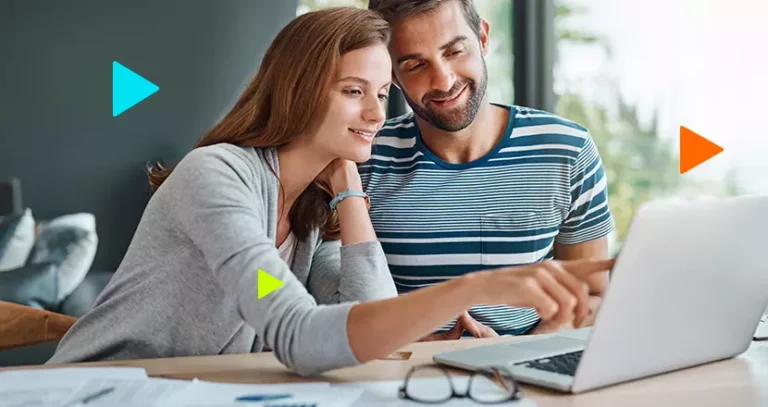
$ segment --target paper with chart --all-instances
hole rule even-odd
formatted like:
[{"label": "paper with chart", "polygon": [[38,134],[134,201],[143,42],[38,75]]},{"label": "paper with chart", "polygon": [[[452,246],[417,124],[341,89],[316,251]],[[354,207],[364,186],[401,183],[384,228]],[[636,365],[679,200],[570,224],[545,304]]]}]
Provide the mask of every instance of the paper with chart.
[{"label": "paper with chart", "polygon": [[61,368],[59,369],[19,370],[0,373],[0,407],[16,407],[61,406],[84,398],[105,389],[112,389],[109,393],[88,403],[88,407],[126,406],[135,407],[149,407],[163,405],[166,399],[189,386],[193,383],[188,381],[165,379],[150,379],[143,368]]},{"label": "paper with chart", "polygon": [[132,380],[120,379],[91,379],[85,382],[72,396],[69,401],[80,400],[103,389],[112,388],[111,392],[88,403],[87,407],[109,407],[116,406],[149,407],[166,405],[168,399],[190,387],[194,382],[182,380],[152,378]]},{"label": "paper with chart", "polygon": [[[327,382],[280,384],[239,384],[204,382],[198,382],[168,400],[163,404],[169,407],[203,407],[212,406],[223,407],[228,406],[241,407],[245,404],[237,399],[250,399],[247,403],[247,407],[292,407],[296,406],[309,407],[344,407],[351,406],[362,395],[362,389],[346,388],[334,388]],[[264,401],[258,401],[261,397]]]},{"label": "paper with chart", "polygon": [[0,372],[0,407],[13,407],[54,406],[59,405],[75,396],[79,390],[94,380],[101,381],[146,380],[148,376],[143,368],[54,368],[52,369],[28,370],[16,370]]},{"label": "paper with chart", "polygon": [[351,405],[363,391],[356,389],[334,389],[326,382],[260,385],[233,384],[153,378],[149,378],[143,369],[127,368],[67,368],[62,369],[18,370],[0,373],[0,407],[61,407],[80,400],[104,390],[110,391],[87,403],[87,407],[105,407],[120,406],[125,407],[222,406],[233,405],[242,407],[244,403],[236,401],[239,397],[255,397],[284,395],[278,399],[266,399],[262,402],[248,401],[248,407],[292,407],[296,406],[329,407],[345,407]]},{"label": "paper with chart", "polygon": [[[425,406],[422,404],[398,399],[398,389],[403,384],[401,380],[390,381],[335,384],[324,382],[280,384],[239,384],[148,378],[144,369],[118,368],[89,368],[11,371],[0,373],[0,407],[60,407],[71,401],[77,400],[106,388],[113,388],[112,392],[87,404],[88,407],[122,406],[127,407],[212,407],[241,407],[246,404],[250,407],[392,407]],[[428,390],[432,386],[445,388],[444,378],[417,379],[420,388]],[[440,405],[448,407],[479,406],[469,399],[453,399]],[[524,400],[495,405],[528,407],[537,406],[533,400],[522,398]],[[465,377],[451,377],[458,391],[465,391],[469,379]],[[260,401],[241,402],[239,398],[264,399]]]}]

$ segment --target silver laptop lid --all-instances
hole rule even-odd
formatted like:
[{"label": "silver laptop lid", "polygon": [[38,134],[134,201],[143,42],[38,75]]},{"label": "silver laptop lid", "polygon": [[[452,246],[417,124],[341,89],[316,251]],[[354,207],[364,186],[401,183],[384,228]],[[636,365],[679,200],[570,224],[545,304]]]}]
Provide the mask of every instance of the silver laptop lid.
[{"label": "silver laptop lid", "polygon": [[623,249],[617,260],[608,290],[574,380],[573,391],[580,391],[734,356],[746,350],[749,345],[756,326],[768,302],[768,242],[765,238],[768,228],[768,196],[721,199],[678,204],[654,203],[643,206],[636,214]]}]

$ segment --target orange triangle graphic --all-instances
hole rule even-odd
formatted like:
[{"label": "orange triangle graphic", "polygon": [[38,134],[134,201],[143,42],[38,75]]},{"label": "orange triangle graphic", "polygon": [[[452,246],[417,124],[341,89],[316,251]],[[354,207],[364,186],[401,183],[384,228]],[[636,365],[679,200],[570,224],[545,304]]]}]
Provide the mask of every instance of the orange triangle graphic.
[{"label": "orange triangle graphic", "polygon": [[687,172],[724,151],[723,148],[684,126],[680,126],[680,158],[679,169],[681,175]]}]

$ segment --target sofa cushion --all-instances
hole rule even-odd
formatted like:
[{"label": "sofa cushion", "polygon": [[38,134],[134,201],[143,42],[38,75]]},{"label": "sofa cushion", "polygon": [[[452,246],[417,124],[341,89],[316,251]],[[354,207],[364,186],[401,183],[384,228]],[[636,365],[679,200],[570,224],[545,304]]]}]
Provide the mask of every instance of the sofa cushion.
[{"label": "sofa cushion", "polygon": [[39,225],[38,235],[29,258],[29,264],[55,264],[58,268],[58,301],[62,300],[72,293],[83,280],[91,266],[96,253],[98,241],[96,234],[95,218],[92,214],[84,213],[78,213],[57,218]]},{"label": "sofa cushion", "polygon": [[30,209],[26,209],[23,213],[10,215],[0,218],[0,272],[15,269],[22,266],[26,263],[35,241],[35,222]]}]

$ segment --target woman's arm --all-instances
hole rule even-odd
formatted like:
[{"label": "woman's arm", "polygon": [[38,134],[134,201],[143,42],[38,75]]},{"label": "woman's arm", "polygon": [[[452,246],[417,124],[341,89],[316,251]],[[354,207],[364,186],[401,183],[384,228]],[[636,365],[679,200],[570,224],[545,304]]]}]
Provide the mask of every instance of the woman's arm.
[{"label": "woman's arm", "polygon": [[[270,347],[281,362],[301,375],[311,375],[381,357],[428,334],[472,305],[480,303],[507,303],[511,305],[536,307],[543,319],[569,318],[586,303],[587,287],[575,271],[554,263],[523,268],[478,273],[399,297],[360,304],[348,303],[319,306],[280,257],[274,243],[264,232],[269,210],[257,208],[263,200],[259,177],[254,175],[245,158],[219,145],[197,149],[186,156],[156,193],[181,236],[185,236],[201,252],[223,292],[233,300],[239,314]],[[260,268],[284,283],[281,288],[262,298],[257,297],[257,277]]]},{"label": "woman's arm", "polygon": [[[389,270],[386,257],[376,236],[369,215],[365,200],[360,197],[350,197],[341,201],[337,206],[340,224],[341,241],[326,241],[321,243],[314,255],[308,281],[309,290],[319,303],[326,304],[354,301],[362,302],[395,297],[397,292]],[[322,175],[330,185],[334,195],[348,188],[357,191],[362,191],[362,186],[356,165],[350,161],[342,160],[334,160]]]},{"label": "woman's arm", "polygon": [[340,241],[323,241],[314,254],[307,283],[308,290],[319,304],[333,304],[345,302],[364,302],[395,297],[397,293],[384,253],[379,242],[365,242],[341,246]]},{"label": "woman's arm", "polygon": [[357,359],[364,362],[383,357],[405,345],[415,341],[434,331],[472,306],[491,303],[535,308],[543,320],[560,324],[573,320],[576,325],[587,316],[587,305],[589,289],[587,278],[596,273],[604,272],[613,266],[613,260],[585,261],[571,262],[548,262],[527,266],[477,272],[446,282],[411,292],[396,298],[354,305],[349,314],[347,328],[350,345]]},{"label": "woman's arm", "polygon": [[[339,202],[337,206],[341,235],[342,245],[350,245],[365,242],[378,241],[369,216],[366,201],[361,197],[348,197]],[[334,196],[347,189],[363,192],[362,184],[356,164],[350,160],[336,159],[328,165],[319,178],[328,181]]]},{"label": "woman's arm", "polygon": [[[178,231],[179,236],[188,240],[202,255],[214,278],[241,318],[248,323],[282,363],[302,375],[311,375],[322,371],[358,363],[348,345],[346,322],[351,303],[320,306],[281,258],[273,240],[266,234],[270,213],[276,213],[277,197],[271,200],[264,193],[274,186],[269,177],[274,177],[262,163],[253,162],[241,151],[229,146],[210,146],[194,149],[180,162],[155,194],[167,217]],[[284,283],[282,287],[259,299],[257,293],[259,269]]]}]

